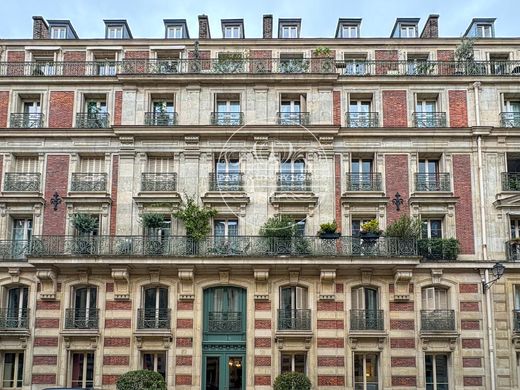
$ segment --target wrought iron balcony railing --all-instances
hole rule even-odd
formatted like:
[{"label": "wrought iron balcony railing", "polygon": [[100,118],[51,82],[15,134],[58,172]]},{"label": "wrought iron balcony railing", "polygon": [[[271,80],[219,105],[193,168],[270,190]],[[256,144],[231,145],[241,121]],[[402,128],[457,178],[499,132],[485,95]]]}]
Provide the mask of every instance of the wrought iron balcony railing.
[{"label": "wrought iron balcony railing", "polygon": [[31,244],[32,246],[32,240],[0,240],[0,261],[26,261],[27,257],[32,251]]},{"label": "wrought iron balcony railing", "polygon": [[29,308],[17,308],[0,308],[0,330],[25,330],[29,329]]},{"label": "wrought iron balcony railing", "polygon": [[513,309],[513,330],[515,333],[519,333],[520,331],[520,311],[519,309],[515,309],[514,311]]},{"label": "wrought iron balcony railing", "polygon": [[346,173],[346,190],[355,192],[360,191],[382,191],[382,178],[381,173]]},{"label": "wrought iron balcony railing", "polygon": [[278,309],[278,330],[283,331],[311,331],[311,309]]},{"label": "wrought iron balcony railing", "polygon": [[184,236],[171,236],[160,238],[154,238],[139,236],[97,236],[87,237],[65,236],[33,236],[31,242],[29,256],[34,257],[81,257],[104,256],[116,257],[120,256],[129,257],[212,257],[270,257],[274,256],[321,257],[363,257],[367,259],[383,257],[418,257],[417,242],[412,239],[404,239],[392,237],[381,237],[374,239],[366,239],[343,236],[337,239],[321,239],[315,236],[302,236],[290,238],[285,238],[254,236],[207,237],[198,241]]},{"label": "wrought iron balcony railing", "polygon": [[208,322],[206,332],[211,333],[241,333],[245,331],[242,325],[242,312],[208,312]]},{"label": "wrought iron balcony railing", "polygon": [[423,257],[424,260],[433,261],[456,261],[459,253],[459,244],[458,240],[451,238],[447,239],[437,238],[432,238],[430,239],[419,239],[417,242],[419,255]]},{"label": "wrought iron balcony railing", "polygon": [[451,182],[449,173],[415,173],[415,183],[416,185],[415,190],[419,192],[437,192],[442,191],[447,192],[451,191]]},{"label": "wrought iron balcony railing", "polygon": [[40,191],[40,181],[41,173],[6,173],[5,176],[4,191],[23,192],[36,192]]},{"label": "wrought iron balcony railing", "polygon": [[209,190],[212,191],[231,191],[229,192],[243,191],[243,173],[237,172],[230,172],[226,173],[209,173]]},{"label": "wrought iron balcony railing", "polygon": [[99,309],[95,308],[68,308],[65,312],[65,329],[69,329],[94,330],[99,328]]},{"label": "wrought iron balcony railing", "polygon": [[282,125],[305,126],[310,124],[310,112],[277,112],[277,124]]},{"label": "wrought iron balcony railing", "polygon": [[350,331],[373,331],[384,330],[384,310],[350,310]]},{"label": "wrought iron balcony railing", "polygon": [[211,112],[211,124],[217,126],[239,126],[243,124],[243,112]]},{"label": "wrought iron balcony railing", "polygon": [[311,174],[306,172],[277,172],[277,191],[287,192],[300,191],[306,191],[308,192],[312,190]]},{"label": "wrought iron balcony railing", "polygon": [[421,310],[421,331],[426,332],[448,332],[456,330],[455,325],[455,310],[442,310]]},{"label": "wrought iron balcony railing", "polygon": [[76,128],[86,128],[90,129],[103,128],[107,128],[110,126],[109,119],[109,113],[96,113],[80,112],[76,114]]},{"label": "wrought iron balcony railing", "polygon": [[72,173],[71,184],[71,192],[102,192],[106,191],[107,187],[107,173]]},{"label": "wrought iron balcony railing", "polygon": [[413,112],[413,126],[421,128],[443,128],[447,126],[446,116],[446,112]]},{"label": "wrought iron balcony railing", "polygon": [[175,126],[177,123],[177,112],[145,112],[145,126]]},{"label": "wrought iron balcony railing", "polygon": [[346,127],[353,128],[370,128],[379,127],[379,117],[378,112],[346,112],[345,115]]},{"label": "wrought iron balcony railing", "polygon": [[520,261],[520,239],[514,239],[506,242],[505,247],[506,245],[506,257],[508,261]]},{"label": "wrought iron balcony railing", "polygon": [[500,123],[501,127],[508,128],[520,128],[520,112],[503,112],[501,113],[500,114]]},{"label": "wrought iron balcony railing", "polygon": [[502,175],[502,191],[520,191],[520,172],[503,172]]},{"label": "wrought iron balcony railing", "polygon": [[177,189],[177,173],[142,173],[141,186],[141,191],[160,192],[175,192]]},{"label": "wrought iron balcony railing", "polygon": [[139,307],[137,315],[137,329],[171,329],[171,309],[167,308],[152,309],[140,308]]},{"label": "wrought iron balcony railing", "polygon": [[43,127],[43,113],[10,113],[10,128],[39,128]]}]

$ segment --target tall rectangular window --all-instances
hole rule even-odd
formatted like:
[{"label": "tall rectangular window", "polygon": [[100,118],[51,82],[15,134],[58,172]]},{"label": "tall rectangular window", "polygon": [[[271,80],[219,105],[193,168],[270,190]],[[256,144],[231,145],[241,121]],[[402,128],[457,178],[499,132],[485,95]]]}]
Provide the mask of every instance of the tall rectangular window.
[{"label": "tall rectangular window", "polygon": [[297,372],[305,374],[306,372],[306,361],[307,355],[303,352],[297,352],[293,353],[281,353],[281,373],[290,372]]},{"label": "tall rectangular window", "polygon": [[449,390],[448,367],[448,355],[444,354],[426,354],[425,357],[425,374],[426,390]]},{"label": "tall rectangular window", "polygon": [[4,357],[3,372],[3,388],[21,388],[23,384],[24,357],[24,352],[5,352],[3,356]]},{"label": "tall rectangular window", "polygon": [[94,371],[94,352],[76,352],[72,354],[72,359],[71,386],[73,387],[90,389],[94,387],[93,383]]},{"label": "tall rectangular window", "polygon": [[354,353],[354,390],[379,390],[378,359],[378,354],[372,353]]},{"label": "tall rectangular window", "polygon": [[143,355],[143,369],[157,372],[162,375],[165,380],[166,378],[166,352],[144,352]]}]

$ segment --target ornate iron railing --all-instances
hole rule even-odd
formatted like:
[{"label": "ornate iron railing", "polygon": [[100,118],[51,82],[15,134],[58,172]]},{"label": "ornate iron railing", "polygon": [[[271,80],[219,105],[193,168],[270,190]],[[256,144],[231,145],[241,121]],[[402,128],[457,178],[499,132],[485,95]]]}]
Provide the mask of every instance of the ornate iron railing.
[{"label": "ornate iron railing", "polygon": [[43,113],[10,113],[10,128],[39,128],[43,127]]},{"label": "ornate iron railing", "polygon": [[520,331],[520,311],[519,309],[515,309],[514,311],[513,309],[513,330],[514,332],[519,333]]},{"label": "ornate iron railing", "polygon": [[238,126],[243,124],[243,112],[212,112],[210,120],[212,125],[219,126]]},{"label": "ornate iron railing", "polygon": [[311,191],[312,187],[311,174],[307,172],[277,172],[277,191],[291,192],[294,191]]},{"label": "ornate iron railing", "polygon": [[240,333],[244,332],[242,325],[242,312],[208,312],[208,323],[206,331],[210,333]]},{"label": "ornate iron railing", "polygon": [[152,309],[140,308],[139,307],[137,315],[137,329],[171,329],[171,309],[167,308]]},{"label": "ornate iron railing", "polygon": [[449,173],[416,173],[415,176],[415,190],[422,192],[436,192],[443,191],[447,192],[451,191],[451,182]]},{"label": "ornate iron railing", "polygon": [[29,328],[29,308],[0,308],[0,329],[9,330],[17,330],[15,329],[23,330]]},{"label": "ornate iron railing", "polygon": [[142,173],[141,186],[141,191],[162,192],[173,192],[177,190],[177,173]]},{"label": "ornate iron railing", "polygon": [[311,309],[278,309],[278,330],[282,331],[293,330],[300,331],[311,330]]},{"label": "ornate iron railing", "polygon": [[29,192],[36,192],[40,191],[40,181],[41,173],[6,173],[5,176],[4,191]]},{"label": "ornate iron railing", "polygon": [[32,241],[30,240],[0,240],[0,261],[26,261],[27,255],[33,251],[31,247]]},{"label": "ornate iron railing", "polygon": [[305,126],[310,124],[310,112],[277,112],[277,125],[298,125]]},{"label": "ornate iron railing", "polygon": [[381,173],[346,173],[346,191],[382,191],[382,178]]},{"label": "ornate iron railing", "polygon": [[101,128],[107,128],[110,126],[109,119],[109,113],[96,113],[80,112],[76,114],[76,128],[86,128],[90,129]]},{"label": "ornate iron railing", "polygon": [[447,239],[437,238],[433,238],[431,239],[419,239],[417,242],[419,255],[423,257],[424,260],[435,261],[456,261],[459,253],[459,244],[458,240],[451,238]]},{"label": "ornate iron railing", "polygon": [[520,112],[503,112],[501,113],[500,114],[500,123],[501,127],[510,128],[520,128]]},{"label": "ornate iron railing", "polygon": [[392,237],[381,237],[373,239],[367,239],[343,236],[337,239],[321,239],[315,236],[306,236],[287,238],[252,236],[220,237],[207,237],[198,241],[184,236],[170,236],[162,238],[152,238],[140,236],[97,236],[87,237],[65,236],[32,236],[29,255],[33,257],[81,257],[104,256],[145,257],[149,256],[172,257],[259,257],[288,256],[331,257],[335,256],[346,257],[368,257],[418,257],[417,242],[412,239],[403,239]]},{"label": "ornate iron railing", "polygon": [[99,309],[95,308],[68,308],[65,312],[65,329],[76,329],[91,330],[99,328]]},{"label": "ornate iron railing", "polygon": [[520,191],[520,172],[503,172],[502,175],[502,191]]},{"label": "ornate iron railing", "polygon": [[102,192],[106,191],[107,187],[107,173],[72,173],[71,184],[71,191],[76,192]]},{"label": "ornate iron railing", "polygon": [[431,332],[454,331],[456,330],[455,325],[455,310],[421,310],[421,331]]},{"label": "ornate iron railing", "polygon": [[507,241],[505,245],[506,247],[506,257],[508,261],[520,261],[520,239],[512,239],[514,240]]},{"label": "ornate iron railing", "polygon": [[145,112],[145,126],[175,126],[177,123],[177,112]]},{"label": "ornate iron railing", "polygon": [[350,310],[350,331],[363,331],[384,330],[384,310]]},{"label": "ornate iron railing", "polygon": [[346,112],[345,117],[346,127],[353,128],[368,128],[379,127],[379,117],[378,112]]},{"label": "ornate iron railing", "polygon": [[443,128],[447,126],[446,116],[446,112],[413,112],[413,126],[421,128]]},{"label": "ornate iron railing", "polygon": [[226,173],[209,173],[209,191],[230,191],[232,192],[237,191],[243,191],[243,173],[237,172],[230,172]]}]

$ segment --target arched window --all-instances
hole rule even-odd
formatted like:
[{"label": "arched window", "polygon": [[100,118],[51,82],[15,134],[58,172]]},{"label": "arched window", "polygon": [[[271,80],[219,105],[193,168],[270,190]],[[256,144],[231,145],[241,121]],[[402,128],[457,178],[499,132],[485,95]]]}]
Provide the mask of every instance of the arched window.
[{"label": "arched window", "polygon": [[65,326],[68,329],[98,329],[98,323],[97,292],[97,286],[79,286],[73,288],[73,292],[71,302],[71,308],[67,310]]},{"label": "arched window", "polygon": [[450,309],[449,295],[449,291],[446,287],[433,286],[422,288],[421,331],[455,331],[455,314],[454,310]]},{"label": "arched window", "polygon": [[140,309],[138,325],[138,328],[143,329],[165,329],[170,328],[170,312],[168,300],[168,288],[161,286],[150,286],[143,289],[142,309]]},{"label": "arched window", "polygon": [[3,317],[4,327],[8,329],[26,329],[28,326],[28,287],[22,286],[15,286],[7,289],[4,314]]},{"label": "arched window", "polygon": [[286,286],[280,288],[280,307],[278,313],[278,330],[310,330],[311,319],[310,316],[310,311],[308,308],[308,293],[307,288],[298,286]]},{"label": "arched window", "polygon": [[351,330],[384,330],[384,325],[383,312],[379,306],[379,292],[377,288],[373,287],[362,286],[352,289],[351,298],[352,307],[351,314]]}]

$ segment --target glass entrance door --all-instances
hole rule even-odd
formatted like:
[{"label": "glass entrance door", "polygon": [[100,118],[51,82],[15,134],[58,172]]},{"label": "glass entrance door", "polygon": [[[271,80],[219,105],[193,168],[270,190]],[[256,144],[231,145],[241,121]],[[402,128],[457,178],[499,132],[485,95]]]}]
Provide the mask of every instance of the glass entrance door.
[{"label": "glass entrance door", "polygon": [[204,359],[204,365],[203,369],[204,377],[204,382],[203,389],[208,390],[240,390],[245,389],[245,384],[244,367],[245,357],[243,354],[231,353],[224,353],[226,354],[212,355],[206,355]]}]

